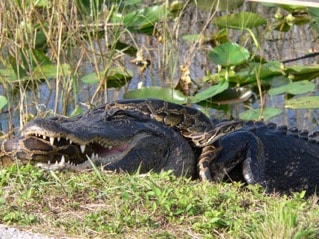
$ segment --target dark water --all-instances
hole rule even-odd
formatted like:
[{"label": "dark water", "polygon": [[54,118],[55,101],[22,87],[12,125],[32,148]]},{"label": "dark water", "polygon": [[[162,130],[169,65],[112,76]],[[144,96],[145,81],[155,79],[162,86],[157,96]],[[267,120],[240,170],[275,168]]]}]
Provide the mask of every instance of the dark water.
[{"label": "dark water", "polygon": [[[182,18],[179,25],[174,25],[174,22],[170,22],[172,29],[179,29],[168,33],[168,38],[174,39],[177,35],[177,41],[159,43],[154,37],[143,35],[136,35],[135,40],[138,46],[145,49],[145,54],[152,62],[151,66],[147,69],[142,77],[138,75],[136,67],[129,62],[133,58],[129,56],[124,56],[120,59],[127,69],[134,71],[135,75],[128,85],[119,90],[115,89],[110,89],[105,93],[101,93],[96,101],[96,105],[123,97],[123,93],[130,89],[136,89],[138,84],[142,82],[144,86],[159,86],[166,87],[175,85],[179,76],[179,66],[187,62],[191,62],[190,71],[192,79],[200,83],[202,78],[208,72],[215,72],[216,66],[209,60],[207,56],[212,47],[208,44],[198,45],[192,51],[193,43],[185,42],[181,37],[186,34],[198,34],[204,21],[200,19],[207,19],[208,14],[201,11],[194,11],[190,9]],[[281,61],[302,56],[308,53],[311,49],[319,51],[319,44],[316,31],[315,33],[308,25],[305,26],[294,26],[289,32],[284,33],[262,29],[255,33],[260,42],[263,55],[266,60],[277,60]],[[56,90],[55,81],[51,80],[51,90],[46,83],[41,84],[36,90],[25,92],[27,101],[22,103],[29,106],[23,109],[37,116],[42,116],[43,112],[48,112],[54,114],[69,114],[74,109],[75,105],[80,105],[84,110],[90,100],[97,86],[89,86],[84,84],[79,80],[77,81],[79,90],[76,99],[70,103],[66,109],[63,109],[63,103],[66,96],[56,95]],[[319,130],[319,115],[317,109],[292,110],[284,108],[282,114],[270,120],[279,124],[286,124],[304,129],[313,130]],[[2,130],[6,132],[12,124],[14,128],[19,128],[22,123],[19,116],[19,105],[21,98],[18,95],[14,96],[10,96],[10,111],[4,111],[0,116]],[[254,47],[251,41],[245,41],[248,32],[230,31],[230,40],[237,42],[247,48]],[[261,16],[272,16],[276,9],[268,8],[257,5],[247,4],[241,9],[245,11],[259,12]],[[265,99],[268,106],[283,108],[284,96],[270,97],[266,95]],[[84,59],[79,71],[84,75],[94,71],[92,64]],[[317,58],[308,58],[288,64],[297,64],[310,65],[317,62]],[[235,117],[246,108],[244,104],[233,105],[232,115]],[[106,51],[105,43],[102,39],[93,51]],[[217,31],[216,27],[210,24],[205,31],[205,35],[209,35]],[[258,109],[260,103],[257,101],[250,106]],[[129,43],[133,41],[127,37],[125,42]],[[0,87],[1,93],[6,95],[2,86]],[[308,95],[318,95],[318,91]],[[55,101],[59,102],[56,107]],[[74,59],[76,63],[78,59]]]}]

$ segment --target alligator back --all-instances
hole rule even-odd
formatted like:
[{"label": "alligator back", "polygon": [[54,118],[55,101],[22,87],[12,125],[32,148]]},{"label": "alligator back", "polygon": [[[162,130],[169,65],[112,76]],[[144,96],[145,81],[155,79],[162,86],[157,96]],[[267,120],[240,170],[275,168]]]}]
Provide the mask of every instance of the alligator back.
[{"label": "alligator back", "polygon": [[287,126],[278,127],[274,124],[262,125],[256,125],[250,129],[263,143],[266,158],[265,165],[265,179],[267,183],[267,190],[271,192],[276,191],[289,193],[297,191],[306,190],[308,194],[314,193],[319,185],[319,139],[317,132],[309,135],[307,131],[301,131],[295,128],[287,129]]},{"label": "alligator back", "polygon": [[261,122],[248,122],[239,130],[228,134],[221,138],[220,142],[222,149],[216,160],[213,161],[210,168],[214,179],[222,179],[227,175],[242,175],[241,179],[249,183],[258,183],[264,186],[268,192],[291,193],[306,190],[307,195],[315,193],[319,184],[319,132],[308,135],[308,131],[301,131],[295,128],[289,129],[285,126],[279,127],[274,124],[265,124]]}]

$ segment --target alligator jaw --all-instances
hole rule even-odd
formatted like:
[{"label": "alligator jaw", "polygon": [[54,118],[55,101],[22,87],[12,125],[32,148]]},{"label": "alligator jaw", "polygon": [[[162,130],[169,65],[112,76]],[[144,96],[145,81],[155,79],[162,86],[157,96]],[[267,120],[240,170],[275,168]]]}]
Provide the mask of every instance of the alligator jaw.
[{"label": "alligator jaw", "polygon": [[[108,142],[108,140],[95,138],[85,142],[77,139],[73,136],[69,137],[60,135],[58,137],[48,136],[37,132],[32,133],[28,132],[28,134],[24,134],[24,138],[30,136],[39,138],[39,140],[45,140],[51,145],[58,148],[61,147],[61,144],[69,144],[78,150],[78,155],[72,155],[67,152],[63,152],[66,154],[62,154],[60,161],[50,162],[37,162],[36,165],[38,167],[47,170],[62,170],[66,169],[74,171],[79,171],[84,169],[91,168],[91,164],[99,165],[104,166],[108,165],[120,160],[126,156],[136,145],[139,141],[149,136],[149,135],[145,133],[141,133],[134,136],[133,137],[122,142],[121,141],[117,142],[113,141]],[[79,158],[82,159],[79,163]],[[73,140],[69,139],[72,138]]]}]

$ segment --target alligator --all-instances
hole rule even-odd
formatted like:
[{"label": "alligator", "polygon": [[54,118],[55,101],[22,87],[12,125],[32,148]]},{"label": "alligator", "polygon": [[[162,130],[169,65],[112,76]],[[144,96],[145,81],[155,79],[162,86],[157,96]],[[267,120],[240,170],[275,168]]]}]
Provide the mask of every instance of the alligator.
[{"label": "alligator", "polygon": [[87,168],[93,164],[100,165],[107,170],[134,172],[138,171],[142,173],[150,171],[172,170],[174,174],[211,181],[240,181],[250,184],[260,184],[269,193],[277,192],[287,194],[305,190],[307,195],[317,193],[319,161],[319,132],[310,134],[306,131],[301,131],[296,128],[289,129],[285,126],[278,126],[272,123],[268,124],[261,122],[244,122],[239,120],[221,121],[211,120],[198,110],[190,107],[178,105],[155,99],[146,100],[135,100],[119,101],[96,108],[74,118],[54,117],[32,120],[21,131],[22,136],[5,141],[1,146],[0,161],[3,166],[11,164],[15,161],[25,163],[29,162],[45,169],[64,169],[81,170]]},{"label": "alligator", "polygon": [[186,139],[181,134],[169,127],[154,120],[147,118],[143,115],[137,113],[130,115],[122,111],[113,112],[112,114],[107,115],[103,106],[89,111],[82,115],[73,118],[59,117],[38,118],[28,123],[21,132],[21,136],[3,142],[1,146],[0,161],[3,167],[8,166],[16,162],[22,165],[30,163],[44,169],[81,171],[91,167],[91,163],[99,166],[103,166],[105,170],[122,171],[133,173],[137,171],[144,173],[151,171],[158,172],[165,170],[173,170],[174,174],[178,176],[184,175],[188,177],[194,177],[196,165],[196,156],[194,150]]}]

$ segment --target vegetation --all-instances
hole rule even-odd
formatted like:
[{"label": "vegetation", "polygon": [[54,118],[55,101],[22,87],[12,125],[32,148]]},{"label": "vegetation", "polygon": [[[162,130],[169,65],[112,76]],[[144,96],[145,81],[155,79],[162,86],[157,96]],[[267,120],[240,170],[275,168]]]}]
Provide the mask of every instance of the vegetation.
[{"label": "vegetation", "polygon": [[[239,116],[244,119],[261,118],[269,118],[280,113],[281,109],[265,108],[265,96],[286,95],[287,100],[284,106],[290,108],[318,108],[318,97],[306,98],[298,97],[297,102],[289,100],[292,95],[308,96],[316,87],[311,80],[319,76],[319,66],[315,64],[310,66],[282,64],[283,59],[267,60],[265,56],[270,41],[276,41],[277,45],[282,43],[280,32],[288,32],[296,25],[308,25],[314,34],[317,34],[318,9],[284,5],[266,5],[273,10],[264,17],[257,13],[261,4],[248,4],[243,12],[243,1],[236,0],[220,1],[165,1],[151,5],[140,0],[122,1],[102,1],[98,0],[86,1],[41,1],[27,0],[22,2],[18,1],[8,1],[0,4],[1,15],[0,66],[0,77],[2,88],[0,107],[9,110],[9,132],[14,118],[19,114],[20,127],[34,115],[59,114],[74,115],[89,107],[121,97],[127,98],[156,97],[180,103],[196,103],[207,108],[215,108],[229,112],[229,104],[244,102],[255,92],[260,101],[257,111],[244,112]],[[272,33],[276,33],[277,41],[271,38]],[[304,49],[306,55],[308,49]]]},{"label": "vegetation", "polygon": [[33,231],[62,237],[66,235],[84,238],[106,238],[110,237],[119,238],[316,238],[319,234],[317,196],[304,201],[302,193],[289,197],[272,195],[268,196],[263,194],[262,189],[257,186],[244,187],[237,183],[213,184],[190,180],[182,177],[176,178],[167,172],[159,174],[133,175],[94,172],[79,174],[46,172],[27,166],[22,168],[12,167],[3,172],[0,182],[0,222],[12,225],[19,225],[25,228],[32,227]]},{"label": "vegetation", "polygon": [[[274,51],[269,54],[270,41],[280,45],[292,28],[305,26],[314,36],[318,34],[318,9],[274,4],[262,8],[270,11],[266,16],[259,14],[261,4],[245,4],[241,0],[216,1],[167,1],[159,2],[135,0],[123,1],[80,0],[72,1],[24,0],[0,1],[0,80],[1,86],[0,109],[8,114],[7,133],[11,133],[35,116],[41,117],[54,114],[75,115],[90,107],[118,98],[156,97],[180,103],[196,103],[205,110],[216,109],[224,111],[222,117],[233,114],[229,105],[241,103],[243,109],[239,117],[246,119],[270,118],[281,113],[283,108],[318,108],[319,100],[313,93],[315,88],[314,80],[319,74],[319,64],[305,65],[285,62],[286,58],[277,59]],[[235,183],[213,185],[181,178],[175,178],[169,173],[142,175],[119,175],[102,173],[98,170],[81,174],[45,172],[28,166],[19,168],[15,167],[0,170],[0,223],[30,227],[35,231],[55,235],[69,235],[86,237],[186,238],[313,238],[319,235],[317,196],[305,200],[302,193],[290,197],[264,194],[262,190],[256,186],[243,187]],[[277,94],[283,96],[280,110],[264,102]],[[257,104],[246,104],[254,93],[257,98]],[[300,49],[296,57],[307,55],[309,49]],[[20,125],[15,124],[20,118]]]}]

